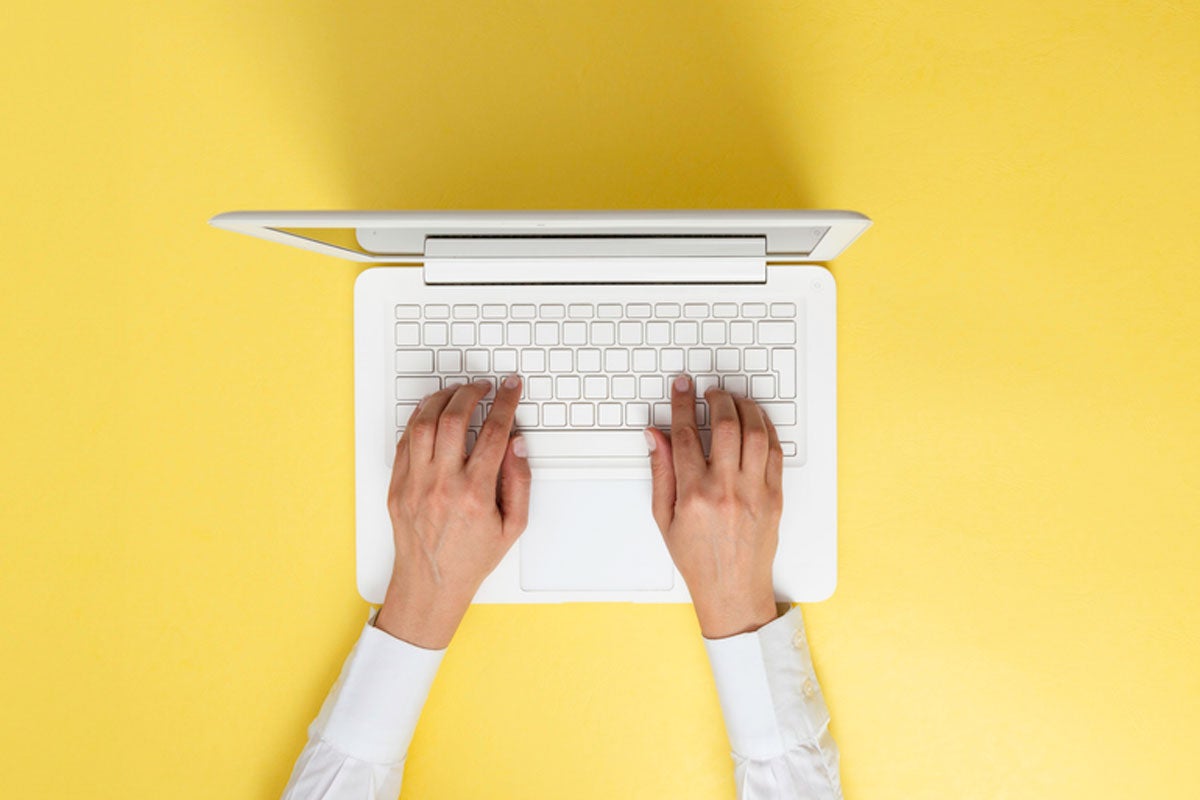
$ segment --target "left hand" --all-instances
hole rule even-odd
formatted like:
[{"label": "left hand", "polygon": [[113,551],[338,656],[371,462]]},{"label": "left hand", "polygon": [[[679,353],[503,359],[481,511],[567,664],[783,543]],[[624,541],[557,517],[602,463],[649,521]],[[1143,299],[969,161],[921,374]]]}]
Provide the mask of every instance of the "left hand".
[{"label": "left hand", "polygon": [[531,475],[521,437],[509,438],[522,387],[518,376],[509,376],[498,386],[495,400],[470,456],[465,455],[467,430],[473,409],[491,388],[485,381],[451,387],[426,397],[410,420],[398,445],[387,501],[394,532],[395,558],[392,578],[375,627],[412,644],[429,649],[446,648],[484,578],[494,569],[527,525]]}]

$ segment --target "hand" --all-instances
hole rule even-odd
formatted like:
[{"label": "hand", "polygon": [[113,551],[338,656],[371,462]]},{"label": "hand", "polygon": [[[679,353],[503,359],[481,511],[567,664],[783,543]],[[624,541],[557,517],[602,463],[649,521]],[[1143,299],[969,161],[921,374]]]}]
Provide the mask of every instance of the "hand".
[{"label": "hand", "polygon": [[472,410],[490,389],[490,383],[482,381],[445,389],[422,400],[398,444],[387,501],[394,532],[395,558],[392,578],[375,625],[391,635],[423,648],[446,648],[482,581],[497,565],[527,525],[530,476],[523,439],[510,436],[521,391],[519,378],[510,375],[502,382],[470,456],[466,456],[466,435]]},{"label": "hand", "polygon": [[715,388],[706,392],[713,435],[709,458],[706,462],[696,423],[694,390],[690,378],[680,375],[672,384],[672,418],[670,438],[653,427],[646,430],[653,480],[653,514],[670,554],[688,587],[704,637],[720,638],[755,630],[776,617],[772,577],[782,505],[782,451],[774,426],[754,401]]}]

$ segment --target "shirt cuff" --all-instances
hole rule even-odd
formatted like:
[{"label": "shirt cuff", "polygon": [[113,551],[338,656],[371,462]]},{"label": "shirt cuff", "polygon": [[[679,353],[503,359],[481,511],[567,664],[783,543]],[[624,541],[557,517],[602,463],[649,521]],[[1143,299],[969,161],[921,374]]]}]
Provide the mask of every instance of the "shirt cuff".
[{"label": "shirt cuff", "polygon": [[816,742],[829,727],[829,714],[816,679],[808,648],[800,607],[794,607],[788,613],[755,631],[721,639],[704,639],[732,749],[737,756],[756,760],[773,758],[798,744]]},{"label": "shirt cuff", "polygon": [[346,755],[365,761],[382,764],[397,763],[404,759],[422,709],[445,651],[424,649],[398,639],[374,627],[373,612],[357,642],[344,664],[341,673],[310,730],[310,736],[322,739]]}]

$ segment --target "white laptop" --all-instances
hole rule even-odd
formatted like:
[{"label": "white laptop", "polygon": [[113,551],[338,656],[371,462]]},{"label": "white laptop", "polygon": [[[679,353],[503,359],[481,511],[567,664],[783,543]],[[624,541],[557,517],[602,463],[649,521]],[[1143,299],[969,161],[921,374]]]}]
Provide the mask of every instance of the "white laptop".
[{"label": "white laptop", "polygon": [[829,598],[836,584],[836,287],[831,273],[812,263],[832,260],[871,224],[853,211],[761,211],[473,212],[237,212],[216,216],[212,225],[374,266],[359,275],[355,288],[357,585],[368,602],[382,603],[394,556],[385,500],[395,443],[418,399],[450,382],[519,372],[525,383],[516,423],[527,441],[533,480],[529,528],[478,592],[476,602],[689,601],[686,586],[672,564],[650,512],[650,477],[643,428],[649,424],[669,428],[669,381],[681,371],[693,376],[699,393],[712,384],[756,398],[776,425],[785,450],[784,508],[773,578],[779,601],[808,602]]}]

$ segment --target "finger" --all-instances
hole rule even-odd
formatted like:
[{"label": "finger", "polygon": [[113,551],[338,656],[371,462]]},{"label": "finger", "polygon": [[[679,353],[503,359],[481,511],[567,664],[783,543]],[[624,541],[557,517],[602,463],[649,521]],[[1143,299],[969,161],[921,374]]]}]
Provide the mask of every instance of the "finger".
[{"label": "finger", "polygon": [[715,468],[737,471],[741,460],[741,425],[737,409],[732,397],[728,392],[714,388],[706,392],[706,399],[709,405],[712,435],[709,463]]},{"label": "finger", "polygon": [[498,498],[503,522],[502,530],[505,537],[515,538],[523,532],[527,524],[531,481],[531,476],[524,439],[518,435],[510,440],[504,454],[500,470]]},{"label": "finger", "polygon": [[481,380],[460,386],[452,396],[439,417],[433,459],[442,464],[461,464],[465,459],[466,436],[472,414],[479,401],[492,389],[489,381]]},{"label": "finger", "polygon": [[398,442],[396,447],[389,487],[389,494],[397,488],[403,480],[408,471],[410,459],[409,453],[410,447],[410,439],[407,426],[405,431]]},{"label": "finger", "polygon": [[652,515],[661,532],[665,534],[669,528],[673,519],[676,494],[676,482],[672,454],[672,445],[670,439],[658,429],[648,428],[643,431],[646,437],[649,454],[652,478]]},{"label": "finger", "polygon": [[432,460],[437,436],[437,427],[439,418],[450,399],[462,384],[457,384],[425,397],[409,420],[403,437],[409,440],[408,448],[410,464],[424,464]]},{"label": "finger", "polygon": [[779,438],[774,425],[768,416],[764,412],[763,417],[767,428],[769,444],[765,472],[766,483],[771,491],[782,491],[783,453]]},{"label": "finger", "polygon": [[671,432],[671,451],[673,455],[673,469],[678,480],[686,483],[703,474],[707,467],[696,423],[695,398],[693,384],[689,376],[679,374],[672,383],[671,409],[672,413]]},{"label": "finger", "polygon": [[741,471],[759,478],[764,474],[769,446],[769,439],[763,412],[755,401],[747,397],[735,396],[733,399],[737,408],[742,427],[741,432]]},{"label": "finger", "polygon": [[505,377],[498,388],[490,412],[484,422],[479,436],[468,461],[469,469],[480,470],[493,476],[497,474],[509,444],[515,412],[521,393],[521,382],[518,376],[510,375]]}]

